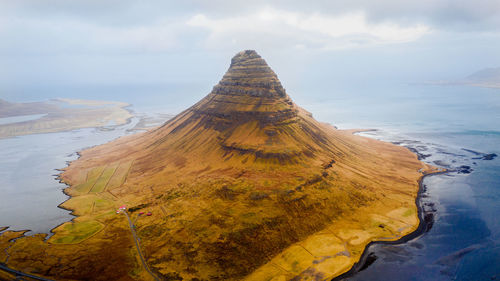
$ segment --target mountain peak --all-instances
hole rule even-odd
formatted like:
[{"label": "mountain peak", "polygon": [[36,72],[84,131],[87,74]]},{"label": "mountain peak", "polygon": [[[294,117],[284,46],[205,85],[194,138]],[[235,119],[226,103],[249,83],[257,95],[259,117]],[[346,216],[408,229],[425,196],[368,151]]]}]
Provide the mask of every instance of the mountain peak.
[{"label": "mountain peak", "polygon": [[264,59],[253,50],[246,50],[238,53],[232,58],[230,67],[218,85],[213,89],[221,93],[231,92],[236,93],[247,94],[252,96],[277,97],[285,97],[286,93],[274,71],[270,68]]},{"label": "mountain peak", "polygon": [[244,61],[254,59],[259,59],[262,57],[254,50],[245,50],[238,53],[233,57],[231,61],[231,65]]},{"label": "mountain peak", "polygon": [[221,80],[206,97],[161,127],[157,133],[163,136],[158,141],[159,146],[170,146],[170,141],[176,140],[176,152],[182,151],[186,153],[192,153],[195,143],[212,143],[203,147],[213,152],[221,152],[214,159],[250,163],[255,161],[270,163],[297,163],[312,158],[319,159],[318,154],[331,156],[333,152],[325,134],[316,121],[312,119],[309,113],[294,104],[283,88],[277,76],[256,51],[247,50],[238,53],[233,57],[229,68]]}]

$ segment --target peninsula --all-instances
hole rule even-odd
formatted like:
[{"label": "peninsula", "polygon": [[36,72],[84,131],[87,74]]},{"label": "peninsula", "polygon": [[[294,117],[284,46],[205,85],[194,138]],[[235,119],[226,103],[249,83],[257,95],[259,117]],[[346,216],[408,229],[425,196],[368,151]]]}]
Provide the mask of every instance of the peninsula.
[{"label": "peninsula", "polygon": [[354,135],[352,130],[337,130],[333,126],[316,121],[311,114],[293,102],[270,67],[255,51],[247,50],[236,54],[223,78],[206,97],[162,125],[146,132],[123,137],[109,143],[82,151],[81,157],[66,168],[59,178],[70,186],[64,191],[72,197],[60,206],[72,210],[77,217],[53,230],[54,235],[44,242],[45,234],[11,240],[22,235],[7,231],[0,235],[0,261],[17,270],[59,280],[327,280],[346,272],[359,260],[366,245],[372,241],[394,241],[414,231],[419,223],[415,201],[421,177],[434,169],[419,161],[417,156],[404,147]]}]

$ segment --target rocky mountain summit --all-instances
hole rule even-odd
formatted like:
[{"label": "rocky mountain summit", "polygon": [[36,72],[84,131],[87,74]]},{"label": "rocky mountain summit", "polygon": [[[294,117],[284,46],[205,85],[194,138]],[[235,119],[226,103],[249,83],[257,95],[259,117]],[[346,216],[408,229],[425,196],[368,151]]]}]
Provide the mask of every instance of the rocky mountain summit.
[{"label": "rocky mountain summit", "polygon": [[[191,154],[192,150],[186,150],[186,143],[203,142],[212,142],[208,146],[212,150],[221,152],[220,157],[227,160],[234,156],[252,161],[277,162],[281,163],[306,161],[305,158],[312,158],[320,152],[333,155],[327,136],[306,111],[295,105],[285,91],[276,75],[262,58],[254,51],[248,50],[238,53],[231,61],[231,65],[222,79],[205,98],[163,126],[154,133],[161,137],[153,144],[161,146],[160,142],[170,140],[174,137],[184,139],[183,145],[175,147],[177,153],[181,151]],[[214,138],[200,140],[201,131],[218,135]]]}]

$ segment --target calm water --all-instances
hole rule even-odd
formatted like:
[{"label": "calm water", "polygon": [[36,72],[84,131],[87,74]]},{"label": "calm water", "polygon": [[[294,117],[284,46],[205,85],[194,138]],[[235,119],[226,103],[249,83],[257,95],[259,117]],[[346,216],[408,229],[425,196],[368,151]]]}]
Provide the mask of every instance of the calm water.
[{"label": "calm water", "polygon": [[45,114],[33,114],[31,115],[24,115],[20,116],[6,117],[0,118],[0,125],[16,123],[28,121],[35,120],[39,119],[47,115]]},{"label": "calm water", "polygon": [[[421,203],[434,213],[434,223],[430,231],[408,243],[392,246],[377,245],[369,249],[376,259],[371,265],[348,280],[483,280],[500,279],[500,181],[500,159],[481,160],[483,153],[495,153],[500,155],[500,90],[456,86],[448,87],[363,82],[353,83],[351,87],[315,91],[311,85],[298,86],[294,89],[287,89],[295,102],[313,113],[318,120],[332,123],[341,128],[376,128],[380,130],[369,136],[411,147],[426,156],[425,161],[451,169],[469,165],[471,172],[467,174],[455,172],[426,178],[427,192]],[[63,187],[54,180],[55,169],[64,167],[67,161],[75,159],[75,152],[85,147],[103,143],[127,132],[124,128],[108,131],[89,129],[61,133],[37,135],[0,140],[0,225],[9,225],[14,229],[31,229],[37,232],[46,232],[58,224],[72,217],[67,212],[55,207],[67,198],[60,192]],[[15,93],[2,98],[15,101],[51,99],[55,97],[86,98],[123,101],[134,104],[134,108],[144,112],[176,113],[189,106],[209,92],[213,85],[162,85],[164,86],[99,88],[90,87],[69,91],[62,89],[23,90],[23,94]]]},{"label": "calm water", "polygon": [[32,229],[32,233],[47,233],[53,228],[60,224],[73,218],[69,211],[56,207],[69,198],[61,192],[67,186],[56,181],[56,175],[60,173],[57,169],[65,168],[67,162],[77,159],[77,152],[84,148],[104,143],[127,133],[127,129],[133,127],[138,120],[133,119],[129,124],[108,129],[83,129],[66,132],[30,135],[0,140],[0,226],[8,226],[14,230]]}]

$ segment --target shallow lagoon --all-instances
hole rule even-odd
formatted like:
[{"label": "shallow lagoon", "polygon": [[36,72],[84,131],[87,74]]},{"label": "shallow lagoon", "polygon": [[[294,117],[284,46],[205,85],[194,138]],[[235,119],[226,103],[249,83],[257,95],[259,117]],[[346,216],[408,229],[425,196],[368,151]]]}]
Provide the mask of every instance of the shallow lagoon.
[{"label": "shallow lagoon", "polygon": [[0,118],[0,125],[16,123],[35,120],[42,118],[48,114],[33,114],[31,115],[23,115],[19,116],[7,117]]}]

